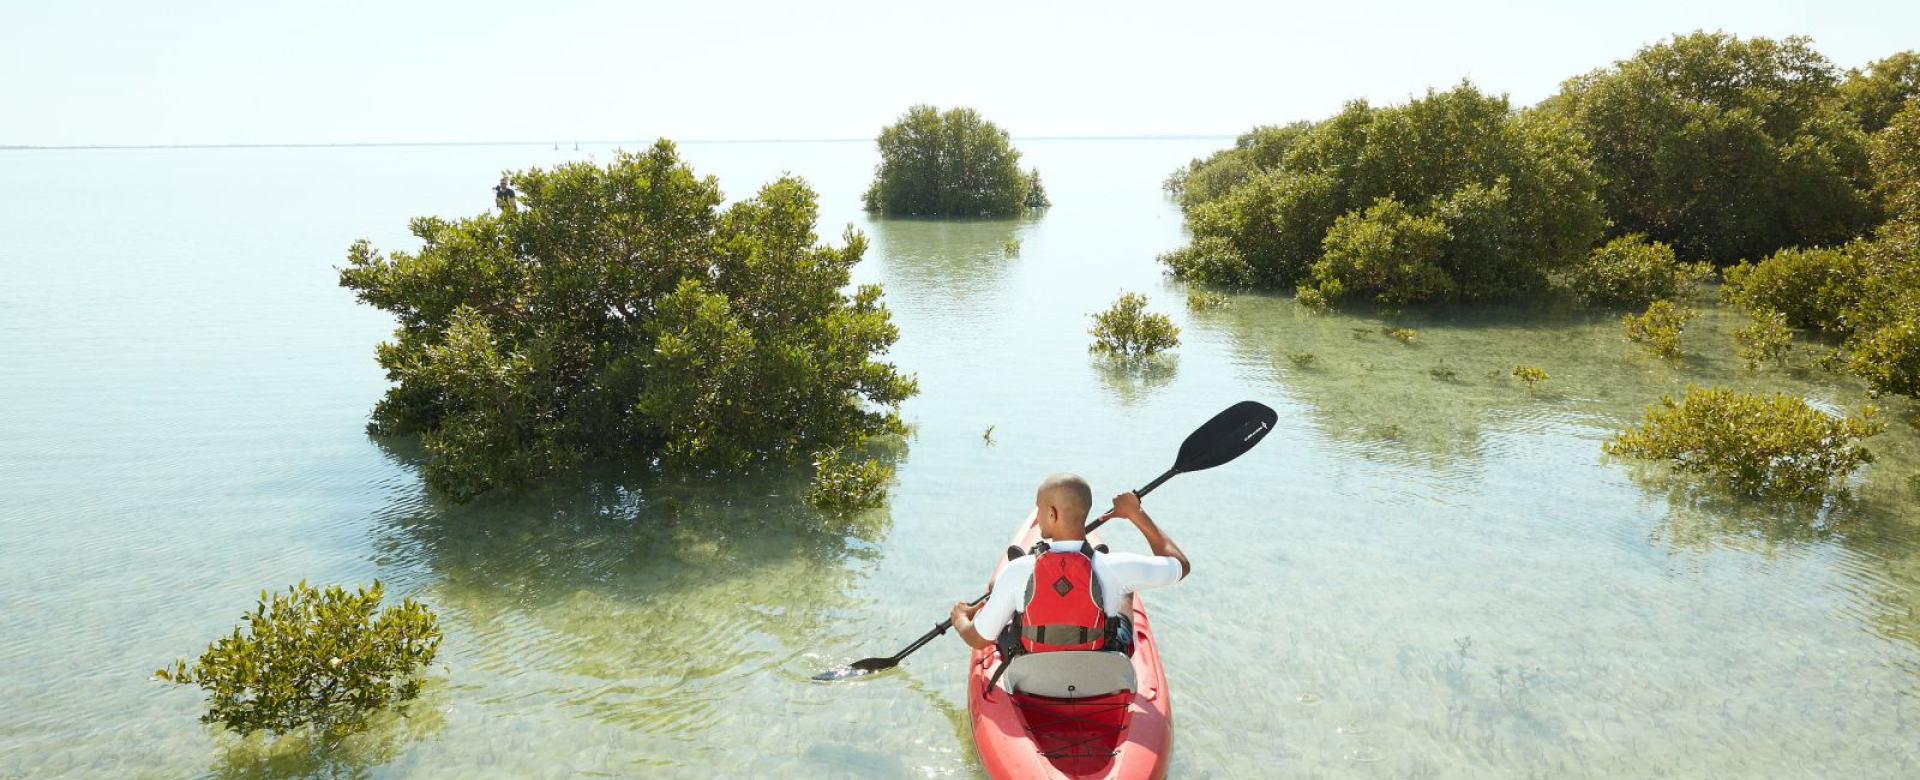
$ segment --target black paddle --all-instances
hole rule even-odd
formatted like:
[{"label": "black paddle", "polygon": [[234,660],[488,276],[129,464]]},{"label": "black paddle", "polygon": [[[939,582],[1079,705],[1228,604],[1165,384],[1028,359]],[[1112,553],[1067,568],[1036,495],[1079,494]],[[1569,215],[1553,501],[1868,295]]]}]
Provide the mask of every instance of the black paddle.
[{"label": "black paddle", "polygon": [[[1183,442],[1173,467],[1134,493],[1142,498],[1175,475],[1208,469],[1227,463],[1248,451],[1271,431],[1277,420],[1277,412],[1255,401],[1242,401],[1219,413],[1196,430]],[[905,658],[951,628],[951,621],[946,619],[894,656],[862,659],[849,665],[815,675],[813,680],[836,681],[894,668]],[[1102,517],[1087,526],[1090,534],[1107,520]],[[984,594],[970,602],[976,605],[985,600],[988,595]]]}]

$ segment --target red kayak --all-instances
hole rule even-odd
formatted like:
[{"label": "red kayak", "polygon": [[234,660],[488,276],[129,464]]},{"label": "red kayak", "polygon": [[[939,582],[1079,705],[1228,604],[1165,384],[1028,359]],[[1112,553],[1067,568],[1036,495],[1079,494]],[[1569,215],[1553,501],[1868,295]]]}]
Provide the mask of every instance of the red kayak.
[{"label": "red kayak", "polygon": [[[1001,659],[993,645],[973,652],[968,671],[968,704],[976,745],[987,774],[997,780],[1060,779],[1085,780],[1159,780],[1166,775],[1171,747],[1170,702],[1158,651],[1140,596],[1132,596],[1133,652],[1130,658],[1117,653],[1073,651],[1024,655],[995,686],[988,685]],[[1030,515],[1010,541],[1024,551],[1040,538],[1036,520]],[[996,580],[1008,561],[1004,556],[992,574]],[[1097,534],[1088,543],[1100,544]]]}]

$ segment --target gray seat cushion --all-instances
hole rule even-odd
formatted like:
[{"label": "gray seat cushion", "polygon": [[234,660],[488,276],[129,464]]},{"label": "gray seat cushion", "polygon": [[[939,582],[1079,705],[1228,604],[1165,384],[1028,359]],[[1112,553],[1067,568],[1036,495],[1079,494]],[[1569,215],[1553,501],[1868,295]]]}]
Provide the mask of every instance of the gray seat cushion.
[{"label": "gray seat cushion", "polygon": [[1028,694],[1064,698],[1072,698],[1102,695],[1122,690],[1136,690],[1136,679],[1130,658],[1122,653],[1105,651],[1054,651],[1021,655],[1009,663],[1005,677],[1006,685],[1012,690]]}]

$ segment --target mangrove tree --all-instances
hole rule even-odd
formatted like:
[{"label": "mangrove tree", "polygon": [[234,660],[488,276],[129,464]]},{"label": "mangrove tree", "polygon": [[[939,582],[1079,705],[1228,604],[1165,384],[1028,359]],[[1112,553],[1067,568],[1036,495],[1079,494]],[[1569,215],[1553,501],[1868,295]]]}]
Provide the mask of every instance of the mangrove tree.
[{"label": "mangrove tree", "polygon": [[864,198],[866,211],[888,216],[1005,217],[1050,205],[1036,169],[1021,170],[1020,152],[1012,147],[1008,133],[980,116],[974,109],[962,107],[942,112],[930,105],[916,105],[881,132],[876,141],[881,160]]},{"label": "mangrove tree", "polygon": [[1515,111],[1504,96],[1489,95],[1467,83],[1396,106],[1376,107],[1355,100],[1336,116],[1317,123],[1255,129],[1231,148],[1175,174],[1168,187],[1179,193],[1193,241],[1161,258],[1176,276],[1210,284],[1298,289],[1305,299],[1329,302],[1356,296],[1397,304],[1436,299],[1486,299],[1541,288],[1551,274],[1582,258],[1604,229],[1596,182],[1580,136],[1557,114]]},{"label": "mangrove tree", "polygon": [[914,381],[881,359],[899,335],[875,285],[846,286],[868,242],[849,228],[839,249],[818,242],[816,195],[802,179],[783,177],[725,209],[717,181],[696,175],[664,139],[644,153],[622,153],[605,166],[582,162],[509,174],[520,198],[517,211],[458,219],[418,218],[410,225],[420,249],[379,253],[365,239],[354,244],[339,282],[400,321],[393,341],[379,345],[378,360],[394,384],[374,410],[371,432],[422,437],[429,484],[457,498],[529,481],[590,459],[703,473],[734,470],[766,457],[823,453],[902,428],[896,409],[916,389]]},{"label": "mangrove tree", "polygon": [[1645,47],[1633,57],[1570,80],[1543,107],[1564,114],[1587,139],[1602,185],[1607,214],[1618,234],[1639,233],[1672,245],[1683,259],[1729,264],[1743,258],[1757,258],[1784,247],[1841,243],[1870,230],[1878,215],[1870,194],[1867,135],[1839,97],[1840,72],[1803,37],[1742,39],[1725,33],[1697,32]]}]

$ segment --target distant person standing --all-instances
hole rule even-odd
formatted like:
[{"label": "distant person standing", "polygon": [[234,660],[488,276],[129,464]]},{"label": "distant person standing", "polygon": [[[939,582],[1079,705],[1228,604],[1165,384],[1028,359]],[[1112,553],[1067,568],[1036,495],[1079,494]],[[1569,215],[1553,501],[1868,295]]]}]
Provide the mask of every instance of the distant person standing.
[{"label": "distant person standing", "polygon": [[496,196],[496,203],[503,214],[513,213],[516,209],[516,193],[512,188],[507,176],[503,175],[494,189]]}]

